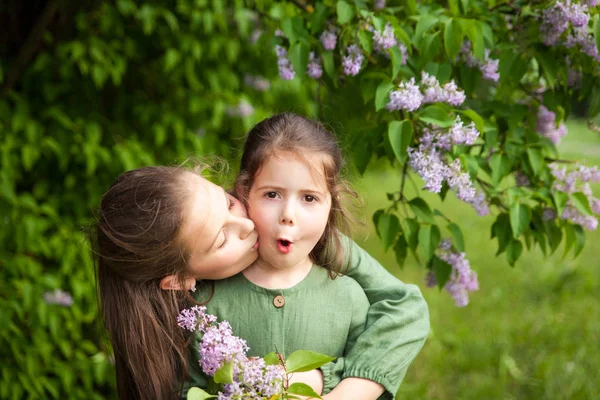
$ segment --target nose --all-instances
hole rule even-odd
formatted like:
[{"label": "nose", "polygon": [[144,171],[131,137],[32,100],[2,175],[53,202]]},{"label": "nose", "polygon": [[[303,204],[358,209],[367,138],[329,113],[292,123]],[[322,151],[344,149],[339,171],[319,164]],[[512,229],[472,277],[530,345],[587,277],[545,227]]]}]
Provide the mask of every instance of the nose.
[{"label": "nose", "polygon": [[255,227],[253,222],[249,218],[241,217],[236,217],[236,221],[239,227],[239,231],[240,239],[244,240],[245,239],[254,231]]},{"label": "nose", "polygon": [[282,212],[280,218],[280,223],[286,225],[295,225],[296,218],[295,213],[294,203],[291,201],[287,201],[289,202],[286,202],[282,210]]}]

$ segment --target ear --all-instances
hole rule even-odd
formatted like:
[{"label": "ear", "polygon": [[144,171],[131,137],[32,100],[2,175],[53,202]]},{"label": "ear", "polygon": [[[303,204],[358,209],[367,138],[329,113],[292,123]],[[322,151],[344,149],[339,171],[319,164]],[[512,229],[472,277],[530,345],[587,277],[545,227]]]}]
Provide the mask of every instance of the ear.
[{"label": "ear", "polygon": [[163,290],[189,290],[193,286],[194,286],[196,281],[195,278],[191,277],[185,279],[185,287],[181,287],[180,280],[176,275],[169,275],[160,280],[160,288]]}]

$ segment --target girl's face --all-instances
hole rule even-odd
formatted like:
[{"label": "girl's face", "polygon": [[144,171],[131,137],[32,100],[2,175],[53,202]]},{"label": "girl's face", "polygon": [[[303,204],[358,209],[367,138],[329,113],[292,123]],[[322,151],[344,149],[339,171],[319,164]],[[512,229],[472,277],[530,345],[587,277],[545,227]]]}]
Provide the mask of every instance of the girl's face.
[{"label": "girl's face", "polygon": [[253,223],[247,216],[245,207],[235,198],[227,193],[220,187],[198,175],[190,173],[184,178],[192,195],[187,206],[184,210],[181,240],[191,254],[188,267],[193,277],[197,279],[223,279],[234,275],[251,265],[257,259],[258,235]]},{"label": "girl's face", "polygon": [[269,157],[262,166],[251,187],[248,200],[250,217],[254,222],[259,235],[259,251],[260,257],[257,264],[267,269],[285,269],[312,265],[309,254],[322,236],[327,224],[331,205],[331,196],[327,186],[322,166],[324,154],[311,154],[305,158],[298,158],[294,153],[284,152]]}]

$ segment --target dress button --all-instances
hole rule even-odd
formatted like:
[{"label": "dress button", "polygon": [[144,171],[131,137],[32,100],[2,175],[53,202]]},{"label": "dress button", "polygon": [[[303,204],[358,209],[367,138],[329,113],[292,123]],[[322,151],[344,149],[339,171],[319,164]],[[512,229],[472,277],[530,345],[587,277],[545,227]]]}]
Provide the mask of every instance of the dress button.
[{"label": "dress button", "polygon": [[285,300],[284,296],[280,295],[274,296],[273,303],[276,308],[280,308],[284,306],[285,304]]}]

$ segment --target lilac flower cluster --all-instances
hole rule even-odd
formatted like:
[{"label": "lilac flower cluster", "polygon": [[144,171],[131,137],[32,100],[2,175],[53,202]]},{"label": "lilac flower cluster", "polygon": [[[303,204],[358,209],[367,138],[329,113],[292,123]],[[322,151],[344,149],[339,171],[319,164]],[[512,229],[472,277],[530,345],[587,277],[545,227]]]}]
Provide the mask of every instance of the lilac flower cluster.
[{"label": "lilac flower cluster", "polygon": [[248,74],[244,76],[244,83],[248,86],[258,91],[268,91],[270,88],[270,81],[259,75],[255,76]]},{"label": "lilac flower cluster", "polygon": [[[549,165],[555,180],[553,184],[553,189],[559,191],[569,194],[580,192],[586,196],[594,214],[600,214],[600,199],[594,198],[590,183],[600,183],[600,171],[597,166],[589,167],[582,165],[577,165],[574,170],[567,172],[566,166],[560,166],[554,163]],[[588,230],[593,231],[597,229],[598,221],[596,217],[582,214],[569,200],[564,209],[561,218],[583,227]]]},{"label": "lilac flower cluster", "polygon": [[252,105],[246,101],[242,100],[237,105],[233,106],[227,106],[226,111],[227,115],[231,117],[241,117],[241,118],[250,116],[254,113],[254,109]]},{"label": "lilac flower cluster", "polygon": [[57,305],[65,307],[70,307],[73,303],[73,299],[71,295],[67,292],[60,289],[56,289],[50,292],[45,292],[43,296],[45,303],[52,305]]},{"label": "lilac flower cluster", "polygon": [[280,393],[283,386],[283,371],[278,365],[266,365],[263,358],[248,358],[246,354],[248,347],[245,340],[233,335],[231,327],[227,321],[216,323],[216,317],[206,313],[206,306],[195,306],[182,311],[177,318],[179,326],[184,329],[203,334],[199,346],[200,364],[204,373],[212,376],[227,362],[232,362],[234,383],[225,384],[222,392],[218,392],[218,399],[223,400],[254,399],[265,399]]},{"label": "lilac flower cluster", "polygon": [[318,58],[316,58],[314,52],[310,52],[309,58],[309,62],[307,68],[307,72],[310,77],[314,79],[319,79],[322,77],[323,71],[322,67]]},{"label": "lilac flower cluster", "polygon": [[441,86],[438,80],[434,77],[425,72],[422,72],[421,81],[421,88],[416,84],[414,77],[407,81],[402,81],[396,90],[390,92],[390,100],[386,106],[389,111],[400,110],[404,110],[412,112],[418,109],[421,105],[430,103],[443,102],[456,106],[460,106],[465,101],[466,97],[463,91],[459,89],[453,80]]},{"label": "lilac flower cluster", "polygon": [[480,135],[473,123],[466,126],[458,116],[454,125],[447,130],[436,127],[425,128],[421,137],[417,148],[408,148],[409,164],[425,182],[424,189],[436,193],[440,192],[445,180],[450,188],[456,191],[459,199],[472,205],[480,216],[488,215],[489,209],[483,193],[478,193],[468,173],[463,171],[460,161],[456,159],[448,163],[444,153],[450,150],[452,145],[472,145]]},{"label": "lilac flower cluster", "polygon": [[497,83],[500,77],[498,70],[499,64],[499,59],[494,59],[490,58],[490,50],[486,48],[485,53],[484,60],[482,61],[475,58],[472,52],[472,43],[467,39],[463,44],[458,58],[461,59],[471,68],[478,68],[481,72],[484,79]]},{"label": "lilac flower cluster", "polygon": [[387,50],[394,47],[398,47],[402,55],[401,65],[405,65],[407,60],[407,47],[403,43],[399,42],[396,36],[393,27],[388,22],[385,27],[383,32],[378,31],[372,26],[368,29],[373,32],[373,38],[374,50],[384,55],[389,59],[389,54]]},{"label": "lilac flower cluster", "polygon": [[278,68],[280,77],[285,80],[292,80],[295,76],[295,72],[290,60],[287,56],[287,51],[283,46],[275,45],[275,51],[277,55],[278,61]]},{"label": "lilac flower cluster", "polygon": [[559,143],[561,138],[567,134],[567,128],[565,124],[561,122],[557,128],[556,121],[556,116],[554,112],[548,110],[544,105],[540,105],[538,110],[536,128],[537,132],[544,136],[548,138],[555,144]]},{"label": "lilac flower cluster", "polygon": [[343,57],[342,66],[343,66],[345,75],[352,76],[356,76],[360,71],[364,60],[364,56],[361,51],[357,45],[351,45],[347,48],[348,54]]},{"label": "lilac flower cluster", "polygon": [[377,9],[382,9],[386,7],[386,0],[375,0],[374,8]]},{"label": "lilac flower cluster", "polygon": [[[570,0],[563,1],[558,1],[552,6],[542,12],[542,24],[540,28],[543,42],[549,46],[554,46],[562,44],[568,48],[579,47],[581,51],[600,62],[600,56],[592,34],[589,32],[588,25],[590,18],[588,6],[594,7],[598,2],[594,0],[589,1],[578,4],[574,3]],[[561,40],[563,34],[567,35],[564,41]]]},{"label": "lilac flower cluster", "polygon": [[334,50],[336,46],[337,42],[337,35],[335,30],[332,26],[330,28],[322,33],[320,37],[320,40],[325,50]]},{"label": "lilac flower cluster", "polygon": [[[469,293],[479,289],[479,284],[476,272],[471,269],[470,263],[465,257],[465,253],[460,253],[452,251],[452,244],[448,239],[444,239],[440,243],[437,253],[438,257],[451,265],[452,271],[449,279],[444,286],[445,290],[449,292],[458,307],[463,307],[469,304]],[[436,285],[437,281],[434,273],[431,270],[426,277],[426,283],[428,287],[432,287]]]}]

